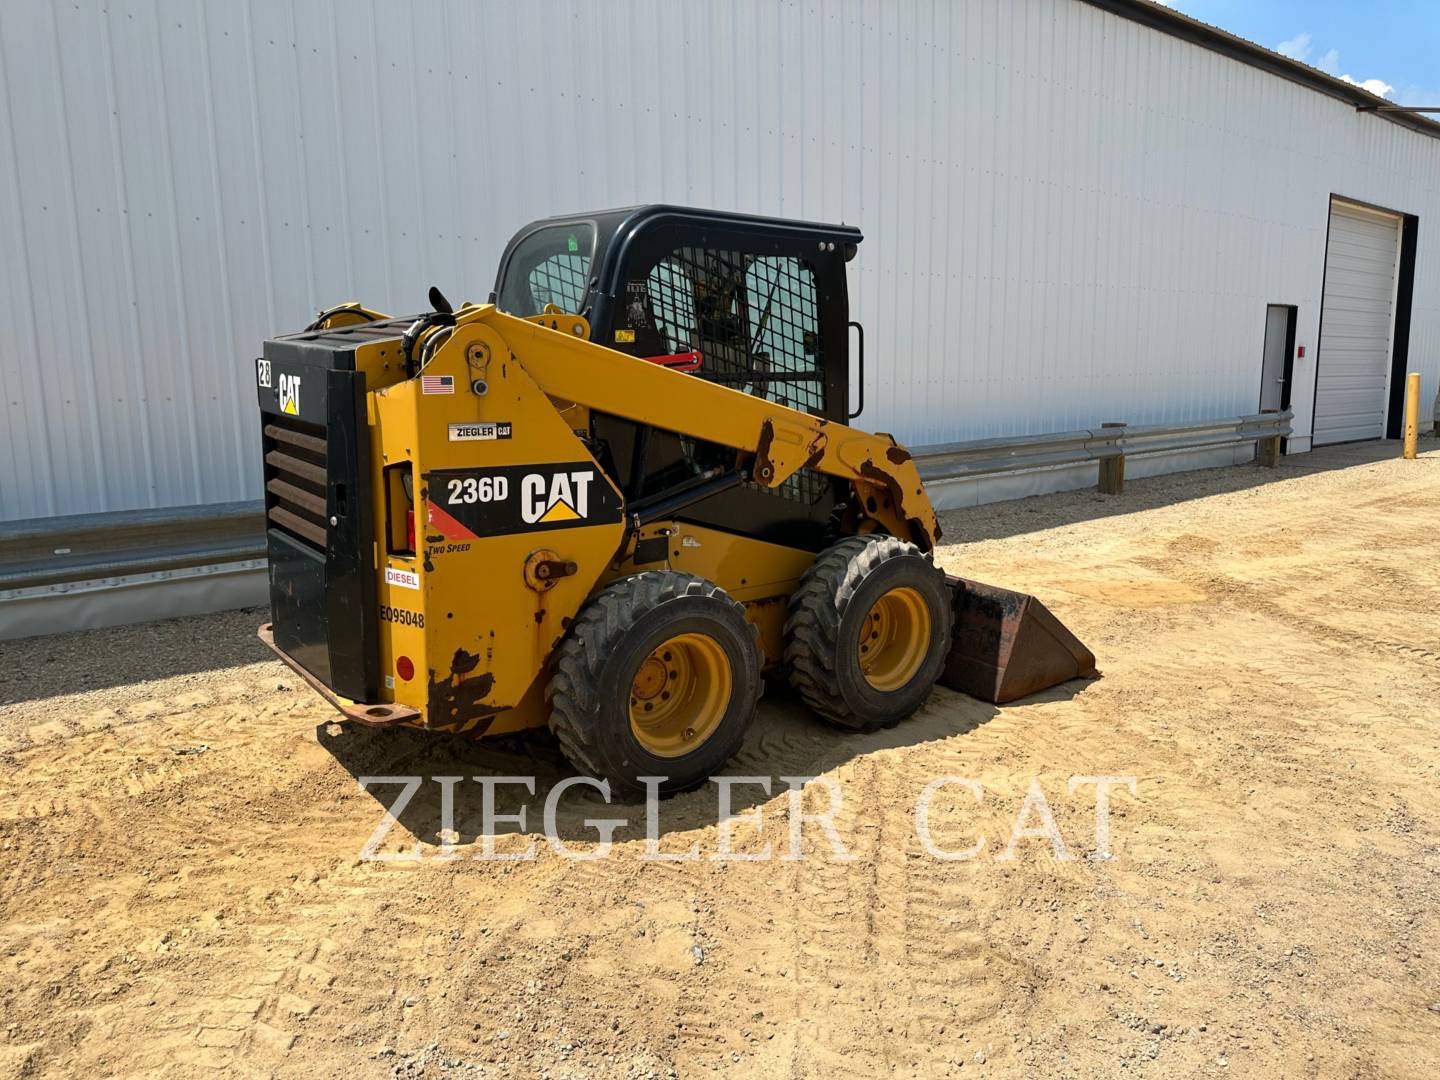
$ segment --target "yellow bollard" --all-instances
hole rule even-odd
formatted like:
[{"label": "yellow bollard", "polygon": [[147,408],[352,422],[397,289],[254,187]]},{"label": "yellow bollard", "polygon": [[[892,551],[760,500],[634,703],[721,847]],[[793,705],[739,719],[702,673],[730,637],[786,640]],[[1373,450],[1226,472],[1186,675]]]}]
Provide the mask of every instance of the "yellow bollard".
[{"label": "yellow bollard", "polygon": [[1403,450],[1403,459],[1414,460],[1417,456],[1418,422],[1421,378],[1420,374],[1412,372],[1407,376],[1404,421]]}]

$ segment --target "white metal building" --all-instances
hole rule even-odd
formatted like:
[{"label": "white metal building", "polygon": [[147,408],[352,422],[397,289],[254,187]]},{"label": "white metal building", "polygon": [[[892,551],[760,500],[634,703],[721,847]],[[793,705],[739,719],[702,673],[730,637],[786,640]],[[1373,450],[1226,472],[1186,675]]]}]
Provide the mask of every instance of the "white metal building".
[{"label": "white metal building", "polygon": [[257,424],[248,364],[263,336],[304,325],[316,308],[351,297],[395,313],[421,309],[431,283],[453,297],[484,298],[504,240],[524,221],[558,212],[659,201],[858,224],[868,236],[851,268],[854,311],[870,342],[864,423],[915,444],[1071,429],[1110,420],[1149,423],[1245,414],[1283,397],[1296,413],[1292,453],[1326,441],[1381,437],[1399,424],[1397,372],[1422,370],[1427,403],[1440,377],[1440,126],[1411,115],[1357,111],[1379,98],[1142,0],[717,0],[684,4],[653,0],[359,0],[9,0],[0,7],[0,406],[0,520],[258,498]]}]

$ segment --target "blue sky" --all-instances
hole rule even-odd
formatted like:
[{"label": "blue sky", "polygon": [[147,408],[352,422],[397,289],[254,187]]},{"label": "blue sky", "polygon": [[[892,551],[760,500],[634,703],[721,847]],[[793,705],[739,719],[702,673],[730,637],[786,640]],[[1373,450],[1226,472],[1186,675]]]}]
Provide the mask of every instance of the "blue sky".
[{"label": "blue sky", "polygon": [[1400,104],[1440,106],[1440,0],[1238,0],[1161,0],[1176,10],[1355,82]]}]

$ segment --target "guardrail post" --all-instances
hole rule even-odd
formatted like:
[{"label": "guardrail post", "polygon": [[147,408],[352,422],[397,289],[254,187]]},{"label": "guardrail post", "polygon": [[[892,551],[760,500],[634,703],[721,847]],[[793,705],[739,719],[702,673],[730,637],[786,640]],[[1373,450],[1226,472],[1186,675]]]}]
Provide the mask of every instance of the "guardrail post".
[{"label": "guardrail post", "polygon": [[[1098,489],[1100,493],[1115,495],[1123,493],[1125,468],[1123,452],[1102,458],[1099,463]],[[1101,426],[1105,429],[1123,429],[1128,425],[1123,422],[1103,422]]]},{"label": "guardrail post", "polygon": [[[1261,466],[1271,468],[1278,467],[1280,456],[1280,448],[1281,438],[1278,434],[1274,436],[1256,440],[1255,455],[1256,463]],[[1281,410],[1270,408],[1261,410],[1262,414],[1278,414]]]}]

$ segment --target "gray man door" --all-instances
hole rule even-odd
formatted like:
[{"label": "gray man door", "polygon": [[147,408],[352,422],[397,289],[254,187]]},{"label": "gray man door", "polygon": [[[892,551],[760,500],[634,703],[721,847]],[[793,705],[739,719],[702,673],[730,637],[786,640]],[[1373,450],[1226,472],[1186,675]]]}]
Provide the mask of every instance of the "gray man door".
[{"label": "gray man door", "polygon": [[1279,410],[1286,396],[1284,390],[1288,373],[1286,369],[1290,308],[1286,305],[1269,305],[1267,309],[1264,340],[1260,400],[1260,410],[1272,409]]}]

